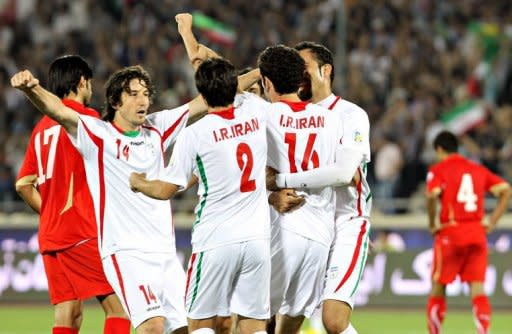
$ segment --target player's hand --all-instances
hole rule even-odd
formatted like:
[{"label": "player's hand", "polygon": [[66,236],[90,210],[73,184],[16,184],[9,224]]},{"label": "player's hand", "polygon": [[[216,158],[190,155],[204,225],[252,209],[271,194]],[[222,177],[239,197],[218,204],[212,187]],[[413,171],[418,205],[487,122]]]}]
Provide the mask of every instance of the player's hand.
[{"label": "player's hand", "polygon": [[438,225],[434,225],[436,226],[429,226],[429,230],[433,237],[434,236],[441,230],[441,227]]},{"label": "player's hand", "polygon": [[12,87],[23,91],[25,90],[29,90],[38,85],[39,84],[39,80],[35,78],[29,70],[25,70],[15,74],[11,79],[11,85]]},{"label": "player's hand", "polygon": [[280,213],[285,213],[290,212],[298,208],[304,204],[305,200],[303,196],[297,195],[294,189],[283,189],[272,193],[269,197],[269,203]]},{"label": "player's hand", "polygon": [[180,13],[175,16],[175,19],[177,23],[179,33],[181,34],[186,33],[192,30],[192,27],[193,17],[191,14],[187,13]]},{"label": "player's hand", "polygon": [[131,191],[138,192],[141,186],[146,180],[146,173],[138,173],[132,172],[129,179]]}]

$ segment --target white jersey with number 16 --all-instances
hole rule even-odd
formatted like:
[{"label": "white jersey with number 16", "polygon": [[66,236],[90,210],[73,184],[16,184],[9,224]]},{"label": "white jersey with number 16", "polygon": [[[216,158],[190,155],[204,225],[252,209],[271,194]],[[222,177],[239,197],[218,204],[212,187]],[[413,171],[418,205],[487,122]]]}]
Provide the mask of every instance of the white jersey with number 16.
[{"label": "white jersey with number 16", "polygon": [[[270,108],[267,112],[268,122],[267,130],[268,138],[268,165],[281,173],[293,173],[309,170],[333,163],[337,143],[336,139],[341,137],[341,122],[338,114],[312,103],[280,101],[282,102],[272,103]],[[335,195],[332,186],[319,189],[307,189],[296,192],[306,198],[305,205],[296,210],[280,216],[277,222],[283,228],[323,244],[329,248],[334,236],[334,207]]]}]

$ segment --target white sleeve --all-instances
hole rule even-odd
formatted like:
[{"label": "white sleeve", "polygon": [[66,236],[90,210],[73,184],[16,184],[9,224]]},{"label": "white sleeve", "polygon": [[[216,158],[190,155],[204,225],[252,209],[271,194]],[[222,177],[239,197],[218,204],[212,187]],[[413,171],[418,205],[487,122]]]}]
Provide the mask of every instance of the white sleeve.
[{"label": "white sleeve", "polygon": [[343,131],[342,144],[343,146],[361,150],[364,157],[364,162],[371,162],[370,145],[369,137],[370,135],[370,125],[368,117],[365,111],[357,107],[359,109],[353,109],[343,114]]},{"label": "white sleeve", "polygon": [[350,183],[363,159],[363,154],[361,150],[340,146],[336,152],[336,163],[304,172],[292,173],[281,173],[276,175],[276,183],[279,188],[319,188],[329,186],[342,186]]},{"label": "white sleeve", "polygon": [[81,154],[84,159],[94,158],[97,154],[97,150],[103,143],[105,137],[106,139],[104,124],[105,122],[96,118],[84,115],[79,115],[79,120],[78,120],[76,137],[68,133],[68,136],[73,144]]},{"label": "white sleeve", "polygon": [[195,157],[197,154],[194,143],[194,135],[190,129],[186,129],[177,137],[169,164],[166,168],[163,180],[164,181],[177,185],[181,191],[185,189],[193,173],[195,166]]},{"label": "white sleeve", "polygon": [[159,111],[151,114],[147,116],[146,120],[149,125],[157,129],[162,137],[162,144],[165,151],[174,142],[177,136],[186,125],[189,115],[189,110],[188,103],[177,108]]}]

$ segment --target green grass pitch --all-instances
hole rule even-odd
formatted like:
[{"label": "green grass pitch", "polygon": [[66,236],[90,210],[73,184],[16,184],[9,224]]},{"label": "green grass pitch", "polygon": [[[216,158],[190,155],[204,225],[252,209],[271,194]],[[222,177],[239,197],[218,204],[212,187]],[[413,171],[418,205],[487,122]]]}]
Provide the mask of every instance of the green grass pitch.
[{"label": "green grass pitch", "polygon": [[[423,310],[373,310],[360,308],[355,311],[352,322],[360,334],[427,334]],[[38,334],[51,333],[52,317],[52,308],[48,306],[32,306],[18,305],[14,306],[2,305],[0,309],[0,334]],[[470,310],[464,311],[448,311],[443,328],[443,334],[472,334],[476,333]],[[103,313],[99,307],[92,305],[85,305],[84,318],[81,334],[102,334]],[[507,334],[511,333],[512,310],[508,311],[498,311],[494,313],[491,328],[493,334]],[[320,334],[321,332],[312,328],[305,324],[303,334]]]}]

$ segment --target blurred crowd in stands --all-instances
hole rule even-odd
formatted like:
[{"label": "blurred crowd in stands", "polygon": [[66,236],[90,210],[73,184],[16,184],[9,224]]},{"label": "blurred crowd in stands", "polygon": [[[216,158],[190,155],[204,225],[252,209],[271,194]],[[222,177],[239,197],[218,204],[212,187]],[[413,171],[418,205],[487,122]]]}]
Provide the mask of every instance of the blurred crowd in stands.
[{"label": "blurred crowd in stands", "polygon": [[[78,54],[87,59],[94,69],[93,85],[95,90],[92,106],[100,110],[103,104],[103,85],[109,74],[123,66],[141,63],[152,74],[157,90],[153,110],[181,105],[195,95],[193,76],[173,20],[175,13],[187,11],[199,11],[234,28],[237,36],[232,42],[216,43],[198,32],[201,41],[228,58],[238,67],[254,66],[259,52],[268,45],[280,43],[292,46],[301,40],[312,40],[324,44],[334,51],[339,40],[336,33],[337,7],[344,2],[346,18],[346,73],[336,80],[336,92],[343,97],[362,106],[368,113],[371,124],[372,161],[370,179],[379,205],[379,198],[406,198],[420,193],[427,167],[434,159],[431,141],[442,126],[440,120],[443,113],[468,100],[474,100],[486,110],[486,116],[469,129],[460,133],[464,153],[512,181],[512,2],[476,0],[299,0],[295,1],[275,0],[101,0],[0,0],[0,201],[18,201],[14,188],[14,178],[22,161],[31,130],[40,116],[21,94],[10,88],[8,78],[18,70],[30,68],[44,84],[49,64],[55,57],[65,54]],[[387,207],[384,212],[400,212],[406,210]],[[340,79],[344,80],[346,90],[340,91]]]}]

